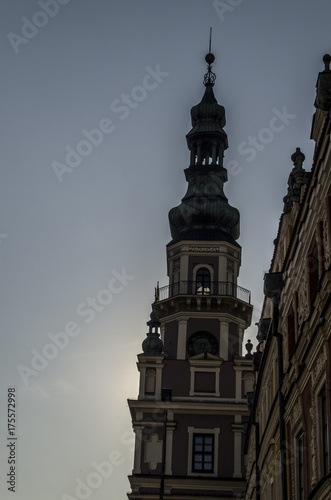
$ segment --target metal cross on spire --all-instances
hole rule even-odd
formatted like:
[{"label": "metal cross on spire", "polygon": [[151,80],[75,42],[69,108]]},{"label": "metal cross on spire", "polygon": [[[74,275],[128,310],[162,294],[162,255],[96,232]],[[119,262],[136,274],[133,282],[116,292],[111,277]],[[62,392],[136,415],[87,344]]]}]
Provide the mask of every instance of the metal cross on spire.
[{"label": "metal cross on spire", "polygon": [[215,58],[211,51],[211,46],[212,28],[210,28],[209,50],[209,52],[206,56],[205,59],[208,65],[207,68],[207,72],[204,76],[204,84],[205,86],[209,85],[213,86],[215,82],[216,78],[216,76],[212,71],[212,63],[214,62]]}]

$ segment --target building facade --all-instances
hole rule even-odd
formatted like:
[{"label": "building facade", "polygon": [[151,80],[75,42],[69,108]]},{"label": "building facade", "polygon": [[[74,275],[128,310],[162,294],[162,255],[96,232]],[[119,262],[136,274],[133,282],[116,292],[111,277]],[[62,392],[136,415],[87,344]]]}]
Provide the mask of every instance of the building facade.
[{"label": "building facade", "polygon": [[311,137],[315,142],[314,158],[311,171],[307,172],[303,166],[305,157],[298,147],[292,156],[293,166],[288,179],[288,188],[281,217],[270,270],[265,276],[264,288],[265,299],[257,334],[258,344],[257,351],[254,355],[254,365],[257,371],[255,390],[249,397],[251,412],[246,439],[245,449],[247,456],[247,482],[246,499],[266,500],[277,499],[304,499],[325,500],[331,498],[330,447],[330,377],[331,333],[331,151],[330,141],[331,121],[331,85],[330,56],[326,55],[323,59],[326,68],[318,75],[315,105],[316,111],[313,118]]},{"label": "building facade", "polygon": [[168,212],[172,239],[167,246],[167,265],[169,284],[162,288],[157,287],[147,334],[142,346],[144,351],[137,356],[140,381],[138,399],[128,401],[136,440],[133,471],[129,478],[132,491],[127,495],[130,500],[162,499],[169,496],[175,500],[224,499],[243,498],[246,484],[243,454],[244,443],[243,428],[249,416],[245,395],[253,390],[254,376],[250,340],[246,345],[248,351],[242,354],[243,331],[251,324],[252,307],[250,301],[250,292],[240,287],[237,282],[241,260],[241,248],[237,241],[239,234],[239,211],[229,204],[223,190],[228,174],[223,165],[224,151],[229,147],[225,130],[225,109],[218,104],[213,91],[215,77],[211,66],[215,57],[210,53],[206,57],[208,70],[204,78],[205,91],[201,102],[191,109],[192,128],[186,137],[190,156],[189,166],[185,171],[188,188],[181,204]]}]

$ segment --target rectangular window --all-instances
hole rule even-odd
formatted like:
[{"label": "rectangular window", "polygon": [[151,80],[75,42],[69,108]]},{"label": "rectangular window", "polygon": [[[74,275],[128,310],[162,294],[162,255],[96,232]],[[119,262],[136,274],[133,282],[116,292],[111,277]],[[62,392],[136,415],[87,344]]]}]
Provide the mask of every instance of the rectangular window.
[{"label": "rectangular window", "polygon": [[297,468],[298,490],[298,500],[305,500],[305,464],[304,460],[305,454],[305,448],[304,433],[302,432],[297,438]]},{"label": "rectangular window", "polygon": [[331,232],[331,195],[329,195],[327,199],[327,203],[328,213],[327,211],[328,219],[328,226],[329,240],[330,242]]},{"label": "rectangular window", "polygon": [[299,321],[299,316],[298,312],[299,308],[299,299],[298,292],[295,292],[295,308],[294,306],[295,312],[295,334],[296,340],[298,339],[299,331],[299,326],[300,328]]},{"label": "rectangular window", "polygon": [[321,267],[322,273],[325,269],[325,252],[324,245],[325,247],[324,236],[324,230],[323,221],[320,221],[319,224],[319,243],[320,253]]},{"label": "rectangular window", "polygon": [[328,422],[327,401],[326,392],[324,391],[321,396],[321,421],[322,443],[322,469],[323,475],[327,475],[329,471],[329,439]]},{"label": "rectangular window", "polygon": [[319,275],[319,263],[318,248],[316,244],[313,250],[308,257],[308,261],[309,281],[310,301],[312,302],[315,292],[316,292],[320,276]]},{"label": "rectangular window", "polygon": [[287,320],[288,340],[288,348],[289,356],[291,356],[295,346],[295,318],[293,310],[290,311],[292,312],[288,315]]},{"label": "rectangular window", "polygon": [[192,470],[193,472],[210,473],[214,472],[214,434],[193,434],[193,449]]}]

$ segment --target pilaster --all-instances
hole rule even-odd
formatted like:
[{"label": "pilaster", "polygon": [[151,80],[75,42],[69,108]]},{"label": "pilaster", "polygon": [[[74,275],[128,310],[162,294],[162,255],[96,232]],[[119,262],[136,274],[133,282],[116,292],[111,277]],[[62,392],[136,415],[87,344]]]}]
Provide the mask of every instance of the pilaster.
[{"label": "pilaster", "polygon": [[187,322],[189,318],[189,316],[185,316],[178,320],[178,329],[177,350],[177,359],[185,359],[186,357],[186,353],[187,331]]}]

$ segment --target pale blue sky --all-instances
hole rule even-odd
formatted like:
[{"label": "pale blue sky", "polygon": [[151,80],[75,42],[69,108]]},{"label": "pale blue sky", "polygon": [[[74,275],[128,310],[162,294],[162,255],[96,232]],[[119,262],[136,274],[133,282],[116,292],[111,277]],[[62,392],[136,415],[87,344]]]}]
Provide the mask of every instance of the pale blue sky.
[{"label": "pale blue sky", "polygon": [[[154,1],[112,0],[48,1],[16,0],[0,5],[1,57],[0,101],[1,165],[0,202],[1,350],[0,377],[0,470],[7,473],[6,388],[17,387],[17,500],[62,500],[77,497],[75,490],[78,483],[94,477],[96,463],[113,461],[113,469],[87,497],[93,500],[125,500],[129,485],[126,476],[132,470],[131,427],[126,398],[138,396],[136,358],[145,335],[156,282],[167,285],[165,247],[170,240],[167,213],[185,195],[186,185],[183,171],[190,163],[185,137],[190,128],[190,108],[201,100],[210,25],[213,29],[214,72],[218,75],[214,90],[218,101],[225,106],[229,144],[224,164],[233,166],[225,190],[231,204],[240,210],[243,258],[239,284],[251,290],[255,310],[253,324],[258,321],[262,300],[262,278],[269,266],[291,165],[290,155],[300,146],[306,156],[305,168],[310,170],[313,148],[310,132],[317,74],[323,70],[322,56],[331,49],[329,0],[263,0],[223,1],[227,9],[207,0]],[[66,154],[78,145],[84,155],[71,172],[65,171],[60,183],[51,165],[66,163]],[[46,367],[32,368],[32,357],[45,349],[50,358]],[[70,335],[63,335],[57,353],[46,345],[66,328]],[[81,143],[92,129],[104,129],[103,134],[94,133],[94,147]],[[265,141],[247,152],[249,137],[261,137]],[[0,485],[0,499],[14,498],[3,481]],[[21,364],[34,371],[23,380],[17,369]],[[104,305],[93,303],[96,296]],[[254,339],[254,328],[247,334]]]}]

